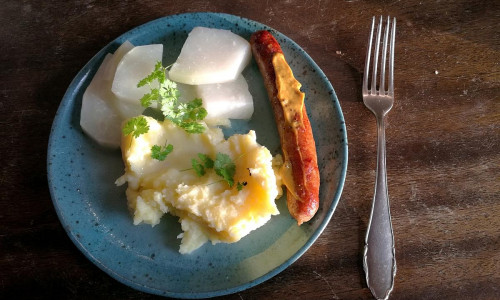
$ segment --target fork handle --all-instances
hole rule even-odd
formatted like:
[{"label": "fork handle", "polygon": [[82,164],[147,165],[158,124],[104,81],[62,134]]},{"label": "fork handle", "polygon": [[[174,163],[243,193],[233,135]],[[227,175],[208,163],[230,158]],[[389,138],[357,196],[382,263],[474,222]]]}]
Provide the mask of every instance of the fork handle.
[{"label": "fork handle", "polygon": [[370,218],[366,235],[363,262],[367,284],[375,298],[380,299],[387,299],[394,286],[394,279],[396,271],[396,265],[394,239],[391,221],[387,183],[386,166],[385,132],[384,117],[377,118],[378,141],[377,144],[377,166],[375,182],[375,189]]}]

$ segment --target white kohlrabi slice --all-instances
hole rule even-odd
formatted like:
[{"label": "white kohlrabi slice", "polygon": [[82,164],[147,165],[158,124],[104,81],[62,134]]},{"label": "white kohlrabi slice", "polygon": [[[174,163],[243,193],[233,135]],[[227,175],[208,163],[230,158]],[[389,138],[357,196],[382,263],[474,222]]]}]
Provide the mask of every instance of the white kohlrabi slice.
[{"label": "white kohlrabi slice", "polygon": [[222,83],[200,85],[196,86],[197,96],[202,99],[203,105],[207,111],[207,115],[206,119],[250,119],[254,110],[253,103],[253,99],[248,89],[248,85],[244,77],[241,74],[233,81]]},{"label": "white kohlrabi slice", "polygon": [[107,67],[104,71],[104,78],[112,83],[116,72],[117,67],[119,63],[122,59],[124,55],[134,48],[134,45],[128,41],[125,41],[124,43],[120,45],[114,53]]},{"label": "white kohlrabi slice", "polygon": [[179,92],[179,98],[178,98],[180,102],[188,102],[196,98],[197,98],[196,90],[195,86],[179,83],[177,83],[177,88]]},{"label": "white kohlrabi slice", "polygon": [[150,92],[150,88],[148,85],[137,89],[137,83],[151,73],[154,69],[155,64],[159,61],[162,61],[163,45],[161,44],[151,44],[153,45],[137,46],[126,53],[119,63],[117,67],[112,86],[112,92],[124,101],[128,101],[136,104],[144,94]]},{"label": "white kohlrabi slice", "polygon": [[105,71],[109,66],[112,56],[108,53],[83,95],[80,122],[80,124],[84,132],[101,145],[115,148],[120,146],[121,136],[121,118],[117,113],[103,91],[109,90],[109,85],[104,78]]},{"label": "white kohlrabi slice", "polygon": [[170,72],[170,76],[173,81],[193,85],[219,83],[235,80],[251,59],[251,50],[249,42],[228,30],[199,27],[195,27],[189,34],[176,61],[172,66]]},{"label": "white kohlrabi slice", "polygon": [[145,109],[145,108],[140,105],[140,102],[139,104],[121,100],[109,90],[108,93],[111,94],[110,97],[113,107],[117,113],[118,113],[122,120],[124,120],[141,115]]},{"label": "white kohlrabi slice", "polygon": [[140,115],[144,110],[139,101],[134,102],[124,101],[120,98],[115,95],[111,90],[112,84],[114,79],[118,64],[122,59],[124,55],[134,48],[134,45],[128,41],[125,41],[114,53],[112,57],[104,70],[103,78],[107,85],[103,88],[102,92],[104,98],[109,100],[117,112],[123,120],[131,118]]}]

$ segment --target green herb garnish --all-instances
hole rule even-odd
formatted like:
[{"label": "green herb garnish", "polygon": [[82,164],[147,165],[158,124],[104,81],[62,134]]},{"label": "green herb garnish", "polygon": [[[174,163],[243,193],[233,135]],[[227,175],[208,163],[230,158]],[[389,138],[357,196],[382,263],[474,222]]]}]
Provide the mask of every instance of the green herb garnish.
[{"label": "green herb garnish", "polygon": [[193,158],[191,161],[192,165],[192,169],[194,169],[196,173],[199,177],[203,176],[206,172],[204,166],[197,161],[197,160]]},{"label": "green herb garnish", "polygon": [[234,179],[233,179],[236,169],[236,167],[234,163],[231,159],[227,154],[219,153],[217,153],[216,158],[214,164],[214,169],[217,175],[218,175],[224,179],[229,185],[231,188],[234,184]]},{"label": "green herb garnish", "polygon": [[126,136],[130,134],[132,134],[132,136],[136,138],[140,136],[141,134],[146,133],[149,131],[149,126],[146,119],[142,116],[138,116],[129,120],[125,125],[122,130],[123,134]]},{"label": "green herb garnish", "polygon": [[168,155],[169,154],[173,151],[173,146],[172,144],[168,144],[168,145],[161,146],[157,145],[152,146],[151,151],[151,156],[152,158],[160,161],[164,161]]},{"label": "green herb garnish", "polygon": [[[156,102],[161,110],[165,118],[169,120],[189,133],[201,133],[205,131],[205,126],[199,122],[205,118],[207,114],[206,110],[202,105],[202,99],[196,98],[190,102],[184,103],[179,101],[179,93],[176,83],[166,78],[165,72],[167,68],[163,67],[161,62],[157,62],[154,71],[138,83],[137,87],[150,85],[150,92],[144,95],[140,100],[142,107],[148,107]],[[153,83],[158,82],[158,87]]]},{"label": "green herb garnish", "polygon": [[[214,169],[215,173],[219,176],[223,178],[221,181],[226,181],[231,188],[234,184],[234,177],[236,169],[235,163],[232,160],[229,155],[222,153],[217,153],[215,160],[204,154],[198,153],[198,159],[194,158],[191,160],[192,166],[197,175],[200,177],[206,174],[206,169]],[[243,183],[237,182],[237,188],[239,191],[248,184],[244,181]]]},{"label": "green herb garnish", "polygon": [[195,171],[199,177],[203,176],[206,172],[205,169],[210,169],[214,167],[214,162],[211,158],[204,154],[198,153],[199,161],[196,159],[192,159],[192,166]]},{"label": "green herb garnish", "polygon": [[244,188],[243,187],[247,185],[247,184],[246,180],[245,182],[238,182],[237,185],[237,190],[240,191]]}]

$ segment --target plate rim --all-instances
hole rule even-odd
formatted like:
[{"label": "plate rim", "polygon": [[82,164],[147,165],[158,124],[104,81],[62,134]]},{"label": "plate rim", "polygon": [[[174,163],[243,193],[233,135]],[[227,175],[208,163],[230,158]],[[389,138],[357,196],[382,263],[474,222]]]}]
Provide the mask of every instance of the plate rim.
[{"label": "plate rim", "polygon": [[[90,59],[77,73],[66,90],[55,115],[51,128],[48,145],[47,158],[47,177],[51,199],[58,217],[64,230],[81,253],[97,267],[116,280],[130,287],[143,292],[170,297],[193,299],[221,296],[236,293],[253,287],[270,279],[286,269],[304,254],[312,245],[322,233],[330,221],[341,197],[346,178],[348,159],[348,145],[345,121],[339,100],[328,78],[312,58],[297,43],[281,32],[263,23],[240,16],[225,13],[209,12],[190,12],[164,16],[147,22],[132,28],[121,34],[109,42]],[[205,292],[172,292],[165,289],[163,290],[141,284],[116,272],[94,256],[90,250],[78,240],[67,224],[66,218],[57,202],[56,190],[52,180],[53,175],[51,159],[53,146],[56,141],[55,132],[66,110],[71,103],[70,99],[75,98],[74,94],[92,73],[92,65],[98,62],[99,57],[103,57],[109,48],[133,31],[139,31],[163,20],[184,16],[190,18],[201,16],[223,18],[234,24],[233,18],[255,24],[259,27],[267,29],[281,36],[303,55],[312,68],[322,77],[324,82],[331,92],[330,99],[336,111],[341,132],[341,150],[339,156],[344,157],[340,164],[338,187],[333,197],[332,202],[324,218],[304,245],[297,250],[294,254],[277,267],[258,277],[245,283],[229,288]]]}]

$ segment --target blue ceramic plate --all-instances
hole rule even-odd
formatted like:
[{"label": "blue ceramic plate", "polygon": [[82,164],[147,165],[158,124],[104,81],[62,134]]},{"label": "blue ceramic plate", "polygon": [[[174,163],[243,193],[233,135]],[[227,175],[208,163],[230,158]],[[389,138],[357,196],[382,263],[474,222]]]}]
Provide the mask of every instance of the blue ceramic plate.
[{"label": "blue ceramic plate", "polygon": [[[345,125],[339,102],[331,85],[321,70],[299,46],[284,35],[262,24],[236,16],[216,13],[191,13],[165,17],[140,26],[120,36],[94,56],[75,77],[62,100],[53,124],[48,150],[48,178],[53,202],[61,222],[73,242],[93,263],[120,282],[144,292],[181,298],[204,298],[234,293],[259,284],[282,271],[301,256],[314,242],[329,222],[341,195],[347,167],[347,142]],[[317,146],[319,166],[321,175],[320,208],[313,220],[299,227],[288,212],[284,198],[276,200],[281,214],[237,243],[212,245],[208,243],[188,256],[177,253],[180,241],[175,237],[182,231],[175,217],[167,216],[154,228],[148,225],[134,226],[126,205],[125,188],[115,186],[114,182],[124,171],[119,150],[112,151],[100,147],[83,133],[79,125],[82,96],[106,53],[113,53],[126,39],[137,45],[160,43],[164,45],[163,64],[168,65],[175,60],[190,30],[196,26],[201,26],[228,29],[248,39],[255,30],[269,29],[278,39],[289,62],[306,95],[306,104]],[[255,112],[251,122],[234,122],[231,130],[225,133],[241,132],[246,133],[250,128],[256,131],[259,142],[276,154],[280,148],[278,135],[262,78],[254,61],[244,72],[255,101]]]}]

